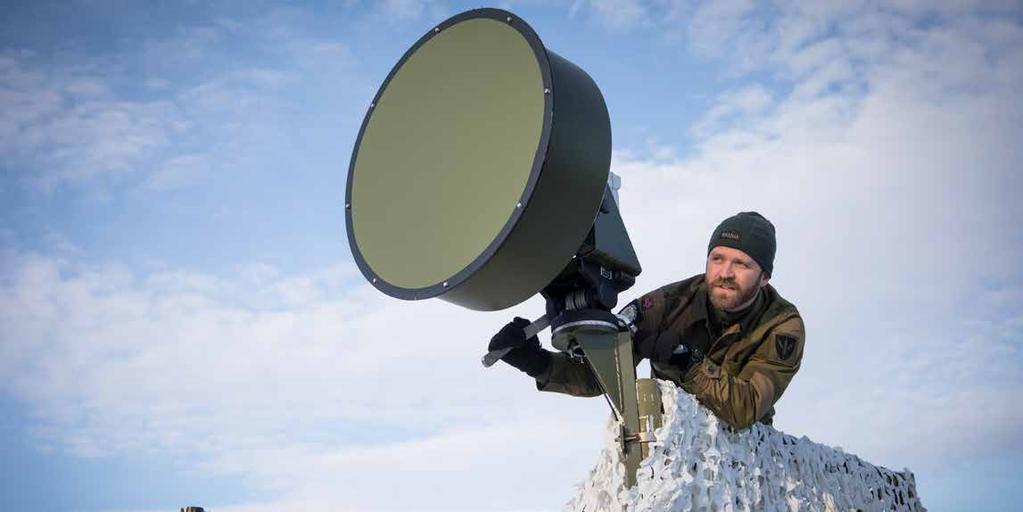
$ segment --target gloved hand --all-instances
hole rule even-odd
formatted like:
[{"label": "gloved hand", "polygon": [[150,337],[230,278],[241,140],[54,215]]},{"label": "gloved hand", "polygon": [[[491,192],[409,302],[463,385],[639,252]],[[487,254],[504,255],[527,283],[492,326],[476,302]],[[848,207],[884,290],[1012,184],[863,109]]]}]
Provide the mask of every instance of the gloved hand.
[{"label": "gloved hand", "polygon": [[659,332],[643,330],[639,330],[634,337],[634,341],[636,346],[636,352],[641,356],[654,362],[663,363],[667,363],[671,357],[673,352],[681,343],[681,337],[668,331]]},{"label": "gloved hand", "polygon": [[679,335],[666,331],[660,333],[641,330],[634,336],[637,353],[653,362],[664,364],[671,364],[678,367],[685,371],[693,364],[702,360],[702,355],[696,353],[687,346]]},{"label": "gloved hand", "polygon": [[641,321],[640,306],[636,300],[633,300],[621,309],[617,315],[620,322],[624,327],[628,328],[630,332],[634,335],[638,333],[638,329],[637,324]]},{"label": "gloved hand", "polygon": [[490,341],[488,352],[508,348],[513,349],[502,357],[505,362],[533,377],[537,377],[546,371],[550,365],[551,353],[540,346],[539,338],[535,335],[527,339],[524,330],[531,322],[517,316],[513,321],[504,326]]}]

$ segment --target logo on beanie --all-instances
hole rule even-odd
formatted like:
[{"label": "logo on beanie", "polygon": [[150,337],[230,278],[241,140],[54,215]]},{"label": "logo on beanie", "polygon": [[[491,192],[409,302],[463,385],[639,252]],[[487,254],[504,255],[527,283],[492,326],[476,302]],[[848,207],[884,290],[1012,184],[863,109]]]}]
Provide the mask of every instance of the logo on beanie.
[{"label": "logo on beanie", "polygon": [[741,237],[739,233],[728,231],[722,231],[720,235],[720,238],[725,238],[735,240],[741,240]]}]

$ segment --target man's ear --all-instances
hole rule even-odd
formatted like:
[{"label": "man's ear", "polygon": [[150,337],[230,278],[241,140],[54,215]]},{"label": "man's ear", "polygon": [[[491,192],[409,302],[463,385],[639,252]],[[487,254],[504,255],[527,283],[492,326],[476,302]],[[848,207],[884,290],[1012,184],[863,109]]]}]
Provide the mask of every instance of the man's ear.
[{"label": "man's ear", "polygon": [[760,282],[760,286],[762,287],[768,284],[770,277],[766,272],[761,271]]}]

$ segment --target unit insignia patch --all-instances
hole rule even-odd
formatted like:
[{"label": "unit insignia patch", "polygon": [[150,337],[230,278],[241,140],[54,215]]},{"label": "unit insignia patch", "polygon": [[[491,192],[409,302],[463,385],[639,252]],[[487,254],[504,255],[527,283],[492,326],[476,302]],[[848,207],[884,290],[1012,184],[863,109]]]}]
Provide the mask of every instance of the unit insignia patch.
[{"label": "unit insignia patch", "polygon": [[775,336],[776,351],[781,360],[786,361],[793,355],[796,345],[797,339],[791,336],[779,334]]}]

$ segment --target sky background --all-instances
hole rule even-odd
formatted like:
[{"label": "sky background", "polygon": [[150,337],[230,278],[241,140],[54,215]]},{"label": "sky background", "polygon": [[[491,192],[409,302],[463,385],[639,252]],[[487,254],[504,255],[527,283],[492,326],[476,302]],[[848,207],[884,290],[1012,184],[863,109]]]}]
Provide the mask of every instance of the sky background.
[{"label": "sky background", "polygon": [[[600,452],[607,409],[603,401],[537,393],[529,379],[503,364],[485,371],[478,362],[491,334],[514,315],[539,316],[539,299],[496,314],[472,312],[440,301],[404,302],[382,295],[364,281],[348,252],[343,217],[345,179],[356,132],[378,86],[406,49],[437,22],[479,4],[400,0],[381,2],[6,2],[0,27],[0,509],[143,511],[201,505],[215,511],[326,510],[553,510],[569,500]],[[703,271],[707,237],[720,220],[741,210],[758,210],[777,225],[778,250],[772,284],[801,310],[808,331],[803,366],[777,407],[776,428],[857,454],[872,463],[914,471],[923,503],[931,510],[1008,510],[1023,502],[1018,476],[1023,458],[1023,228],[1023,143],[1023,9],[1018,2],[929,1],[764,3],[619,0],[497,3],[526,19],[548,47],[587,70],[604,93],[613,124],[613,170],[622,176],[621,208],[645,272],[623,299]]]}]

